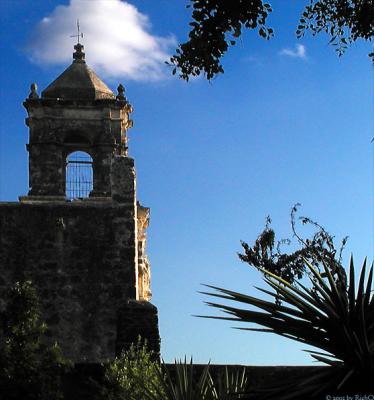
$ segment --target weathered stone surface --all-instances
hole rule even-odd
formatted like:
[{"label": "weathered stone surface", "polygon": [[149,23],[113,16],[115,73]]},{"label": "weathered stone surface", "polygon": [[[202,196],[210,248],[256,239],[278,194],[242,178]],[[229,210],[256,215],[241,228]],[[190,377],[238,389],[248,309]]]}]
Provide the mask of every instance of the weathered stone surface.
[{"label": "weathered stone surface", "polygon": [[31,279],[37,288],[41,299],[45,318],[50,328],[52,337],[60,343],[66,355],[76,361],[86,361],[95,362],[114,356],[116,343],[118,311],[129,298],[136,298],[136,267],[137,253],[135,231],[134,208],[112,204],[93,204],[81,202],[83,204],[67,203],[63,205],[47,204],[24,204],[12,203],[0,204],[0,275],[3,279],[0,283],[0,298],[4,299],[4,290],[18,279]]},{"label": "weathered stone surface", "polygon": [[115,98],[114,94],[107,86],[86,64],[84,59],[83,46],[79,44],[74,47],[81,52],[75,52],[73,56],[78,55],[82,57],[74,57],[73,63],[53,82],[42,92],[42,98],[80,99],[87,99],[92,100],[108,98],[111,99]]},{"label": "weathered stone surface", "polygon": [[136,184],[134,163],[133,159],[125,156],[121,156],[113,155],[111,162],[111,172],[110,176],[111,180],[111,194],[113,200],[119,203],[132,203],[135,208],[135,200]]},{"label": "weathered stone surface", "polygon": [[147,239],[146,230],[149,224],[150,214],[150,209],[142,206],[137,202],[137,217],[138,227],[137,231],[138,233],[137,237],[138,243],[138,286],[139,300],[143,300],[150,301],[152,296],[151,287],[150,288],[151,272],[150,263],[148,257],[146,253],[146,243]]},{"label": "weathered stone surface", "polygon": [[117,354],[120,354],[122,350],[127,349],[131,346],[131,343],[137,342],[139,336],[146,340],[150,349],[152,349],[156,356],[156,359],[160,354],[160,338],[158,330],[158,315],[157,308],[149,302],[142,300],[138,301],[134,300],[129,300],[120,308],[118,316],[119,314],[117,337],[117,345],[116,350]]},{"label": "weathered stone surface", "polygon": [[49,100],[42,99],[27,99],[24,104],[28,112],[27,122],[30,133],[29,143],[27,147],[29,154],[29,195],[38,196],[65,196],[66,166],[67,156],[76,151],[84,151],[92,157],[94,174],[92,197],[103,197],[111,195],[110,177],[111,159],[114,154],[127,154],[127,141],[126,130],[132,125],[129,116],[129,106],[126,102],[113,99],[100,100],[94,101],[80,100],[68,101],[56,99]]}]

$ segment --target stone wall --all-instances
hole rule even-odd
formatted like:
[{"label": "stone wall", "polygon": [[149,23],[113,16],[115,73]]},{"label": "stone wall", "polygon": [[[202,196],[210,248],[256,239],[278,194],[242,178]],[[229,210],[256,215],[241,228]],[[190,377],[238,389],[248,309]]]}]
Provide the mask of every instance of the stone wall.
[{"label": "stone wall", "polygon": [[22,279],[31,279],[36,287],[42,301],[43,313],[50,330],[51,336],[60,343],[65,355],[75,361],[99,362],[115,355],[119,311],[129,298],[135,299],[137,274],[135,268],[137,257],[134,207],[108,202],[67,202],[58,204],[54,203],[35,204],[7,203],[0,203],[0,299],[4,299],[4,292],[14,281]]},{"label": "stone wall", "polygon": [[[213,378],[222,377],[226,366],[230,373],[246,368],[247,372],[249,388],[249,393],[252,395],[258,391],[269,390],[271,387],[291,381],[296,382],[310,377],[328,367],[300,366],[254,366],[232,365],[210,365],[209,370]],[[66,399],[73,400],[91,400],[97,397],[100,386],[104,381],[103,365],[93,364],[87,364],[83,365],[76,365],[64,379],[64,394]],[[206,365],[194,365],[194,376],[197,381]],[[175,368],[174,364],[166,364],[167,367],[172,377],[175,376]],[[322,395],[314,400],[326,400],[326,395]],[[303,400],[307,400],[304,396]]]},{"label": "stone wall", "polygon": [[158,328],[158,312],[156,307],[149,302],[144,300],[128,300],[119,311],[119,319],[117,343],[117,354],[120,354],[122,349],[128,349],[132,343],[137,343],[139,335],[142,339],[146,339],[148,348],[154,352],[156,359],[158,359],[160,355],[160,338]]}]

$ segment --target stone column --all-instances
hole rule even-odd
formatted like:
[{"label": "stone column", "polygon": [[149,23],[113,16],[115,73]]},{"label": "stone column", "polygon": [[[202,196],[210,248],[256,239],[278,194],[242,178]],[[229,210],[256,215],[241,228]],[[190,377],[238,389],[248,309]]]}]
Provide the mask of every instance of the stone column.
[{"label": "stone column", "polygon": [[150,350],[153,350],[156,356],[159,357],[160,351],[160,339],[158,327],[158,319],[157,308],[149,302],[144,300],[139,300],[138,275],[138,229],[137,225],[138,221],[136,198],[136,180],[135,175],[134,160],[125,156],[114,156],[112,160],[111,169],[111,191],[113,202],[122,208],[132,212],[134,219],[130,224],[134,224],[130,227],[127,221],[127,226],[134,234],[135,255],[134,266],[134,280],[136,287],[136,294],[135,298],[131,298],[118,310],[116,351],[118,355],[124,349],[128,349],[132,343],[136,343],[140,335],[142,339],[147,339]]},{"label": "stone column", "polygon": [[65,196],[64,173],[64,162],[60,146],[58,145],[47,143],[34,143],[28,145],[29,157],[29,186],[30,188],[29,195],[34,196]]},{"label": "stone column", "polygon": [[[135,168],[133,159],[125,156],[116,156],[112,156],[110,180],[111,178],[111,192],[113,204],[119,208],[119,216],[114,223],[117,225],[123,225],[123,232],[131,232],[130,237],[116,238],[117,242],[123,242],[127,250],[122,255],[127,259],[123,260],[123,264],[130,264],[133,266],[132,275],[132,281],[130,285],[133,287],[133,294],[132,298],[138,299],[138,251],[137,228],[136,186]],[[118,232],[121,232],[121,229],[117,228]]]},{"label": "stone column", "polygon": [[132,158],[125,156],[114,155],[112,158],[111,167],[111,193],[113,201],[120,203],[132,203],[136,211],[136,180],[134,162]]},{"label": "stone column", "polygon": [[111,170],[112,152],[113,152],[112,148],[104,149],[100,148],[95,151],[93,155],[93,189],[89,197],[110,197],[111,193],[111,181],[110,174]]}]

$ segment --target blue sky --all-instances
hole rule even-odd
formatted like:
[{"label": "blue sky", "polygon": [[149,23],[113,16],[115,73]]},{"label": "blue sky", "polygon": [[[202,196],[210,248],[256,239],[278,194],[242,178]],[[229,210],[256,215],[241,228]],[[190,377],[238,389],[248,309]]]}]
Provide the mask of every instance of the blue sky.
[{"label": "blue sky", "polygon": [[[196,78],[188,84],[170,75],[160,61],[160,55],[170,54],[175,43],[186,39],[190,11],[185,9],[185,1],[130,1],[140,14],[149,16],[148,24],[143,25],[144,39],[134,44],[135,51],[126,53],[116,41],[136,31],[122,31],[142,21],[139,15],[124,27],[117,27],[118,17],[106,14],[106,18],[113,18],[112,24],[89,25],[88,16],[66,14],[66,18],[58,19],[62,11],[55,9],[58,4],[71,8],[69,1],[52,1],[2,0],[0,4],[1,26],[1,72],[0,201],[15,201],[28,190],[26,113],[22,105],[33,81],[42,90],[69,65],[74,41],[62,28],[61,21],[75,31],[75,18],[80,17],[83,32],[89,32],[83,40],[88,62],[111,88],[115,89],[120,81],[126,86],[126,95],[134,107],[134,127],[129,131],[131,156],[136,160],[139,200],[151,209],[151,223],[148,235],[148,252],[152,267],[153,304],[158,305],[163,357],[167,360],[192,355],[196,362],[235,363],[258,365],[310,364],[310,357],[300,350],[306,347],[274,336],[231,329],[232,323],[194,318],[193,314],[210,314],[214,311],[204,306],[200,283],[208,283],[255,295],[254,285],[263,285],[258,273],[239,261],[240,239],[252,243],[263,228],[266,215],[270,215],[279,238],[290,237],[289,212],[293,204],[300,202],[302,206],[300,214],[309,216],[319,222],[339,240],[346,235],[350,236],[344,256],[346,261],[352,251],[359,265],[365,256],[373,260],[373,143],[373,85],[368,44],[360,43],[353,46],[339,59],[324,36],[297,41],[294,33],[304,2],[271,1],[274,11],[269,21],[275,32],[275,38],[266,42],[250,31],[246,33],[237,47],[231,49],[224,59],[225,74],[210,82]],[[47,29],[39,24],[41,20],[52,15],[57,19]],[[75,0],[76,3],[100,5],[98,1]],[[136,51],[145,42],[149,44],[151,51]],[[100,43],[108,44],[101,59]]]}]

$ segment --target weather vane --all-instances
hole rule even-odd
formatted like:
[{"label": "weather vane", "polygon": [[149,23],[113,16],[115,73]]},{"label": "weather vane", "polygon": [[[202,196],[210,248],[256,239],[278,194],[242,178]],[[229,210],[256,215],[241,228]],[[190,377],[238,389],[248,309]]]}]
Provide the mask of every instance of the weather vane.
[{"label": "weather vane", "polygon": [[81,32],[80,31],[79,19],[77,19],[77,35],[72,35],[69,37],[76,37],[77,39],[78,44],[80,44],[80,38],[83,38],[83,33]]}]

